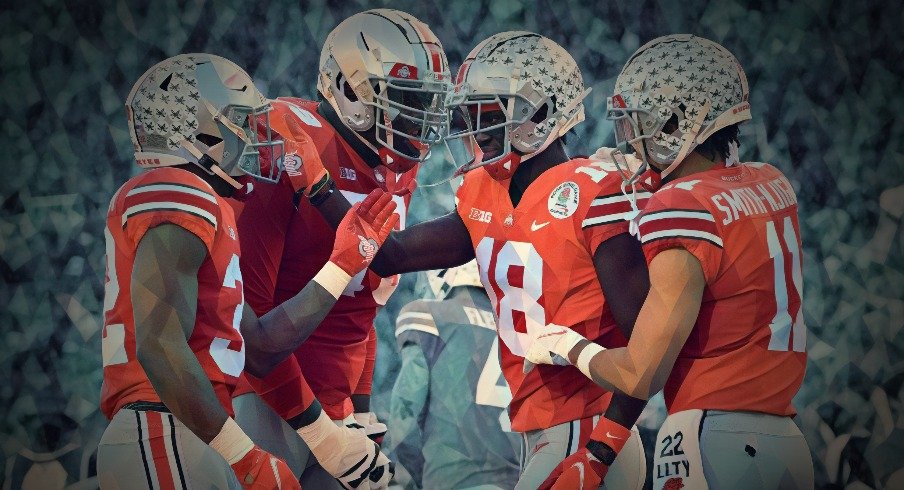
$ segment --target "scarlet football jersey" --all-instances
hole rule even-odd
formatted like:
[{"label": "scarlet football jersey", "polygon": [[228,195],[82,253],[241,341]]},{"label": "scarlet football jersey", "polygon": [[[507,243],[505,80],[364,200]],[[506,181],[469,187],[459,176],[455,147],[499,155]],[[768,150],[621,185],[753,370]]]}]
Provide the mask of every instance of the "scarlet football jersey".
[{"label": "scarlet football jersey", "polygon": [[[245,252],[242,262],[248,304],[260,315],[297,294],[329,259],[335,236],[334,231],[307,199],[293,199],[294,191],[286,178],[274,185],[258,184],[245,204],[237,224]],[[386,302],[398,283],[398,277],[381,278],[368,269],[355,276],[321,325],[295,352],[305,379],[328,415],[334,419],[341,419],[352,413],[351,397],[360,383],[367,387],[369,381],[361,379],[366,367],[369,337],[378,308]],[[272,102],[271,118],[291,117],[297,120],[316,146],[325,167],[336,182],[337,187],[351,204],[361,201],[372,189],[381,188],[392,194],[400,217],[399,228],[403,228],[417,168],[398,175],[381,166],[371,168],[318,111],[318,103],[295,98],[279,98]],[[264,379],[266,385],[279,384],[278,380]],[[298,413],[279,413],[285,418]],[[290,369],[279,369],[283,377]],[[251,389],[242,385],[239,390],[246,392]],[[295,412],[305,407],[297,406]]]},{"label": "scarlet football jersey", "polygon": [[796,196],[790,183],[780,171],[768,164],[750,163],[729,167],[723,166],[676,180],[656,192],[638,219],[640,236],[648,263],[662,250],[684,247],[700,261],[707,282],[698,319],[678,358],[665,387],[665,399],[670,413],[691,409],[743,410],[793,416],[792,398],[801,386],[806,364],[806,332],[801,309],[802,280],[801,265],[802,258]]},{"label": "scarlet football jersey", "polygon": [[244,303],[239,259],[240,253],[232,208],[199,177],[185,170],[173,168],[160,168],[145,172],[127,181],[114,195],[108,210],[105,232],[107,266],[104,305],[104,325],[102,338],[103,380],[101,399],[101,411],[110,419],[125,404],[135,401],[159,402],[160,400],[137,359],[135,329],[130,291],[132,270],[139,242],[150,228],[166,223],[176,224],[199,237],[209,252],[198,272],[198,299],[195,325],[188,342],[224,408],[232,414],[232,390],[244,367],[245,349],[239,326]]},{"label": "scarlet football jersey", "polygon": [[[519,432],[547,428],[561,423],[601,414],[607,408],[611,395],[572,367],[538,365],[528,375],[523,374],[523,358],[528,342],[525,328],[553,323],[569,327],[605,347],[626,346],[626,340],[615,324],[598,281],[592,256],[600,243],[629,230],[628,221],[633,214],[629,197],[621,193],[621,178],[613,164],[587,159],[575,159],[546,170],[527,189],[518,205],[513,208],[508,191],[509,181],[501,182],[493,179],[483,167],[468,172],[458,192],[457,209],[471,236],[483,284],[493,304],[496,315],[503,371],[513,395],[509,408],[512,429]],[[634,194],[641,208],[649,193]]]}]

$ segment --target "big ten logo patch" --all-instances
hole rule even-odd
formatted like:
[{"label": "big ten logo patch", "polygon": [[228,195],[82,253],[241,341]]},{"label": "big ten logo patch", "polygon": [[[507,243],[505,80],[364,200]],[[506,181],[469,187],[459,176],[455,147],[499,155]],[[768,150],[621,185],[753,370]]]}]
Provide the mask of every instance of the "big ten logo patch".
[{"label": "big ten logo patch", "polygon": [[353,181],[356,180],[356,171],[350,168],[340,167],[339,170],[339,174],[340,178]]},{"label": "big ten logo patch", "polygon": [[482,210],[475,208],[471,208],[469,215],[470,219],[485,223],[490,223],[492,216],[492,212]]}]

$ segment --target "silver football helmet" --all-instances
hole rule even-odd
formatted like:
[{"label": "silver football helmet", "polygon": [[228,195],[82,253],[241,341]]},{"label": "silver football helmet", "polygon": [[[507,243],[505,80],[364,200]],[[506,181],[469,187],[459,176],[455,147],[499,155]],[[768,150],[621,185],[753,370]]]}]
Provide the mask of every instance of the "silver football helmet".
[{"label": "silver football helmet", "polygon": [[339,115],[343,123],[380,157],[383,164],[395,171],[404,171],[427,158],[430,146],[440,142],[446,131],[448,114],[443,103],[451,83],[447,60],[440,42],[427,25],[407,13],[390,9],[375,9],[356,14],[343,21],[327,37],[320,56],[318,89]]},{"label": "silver football helmet", "polygon": [[695,148],[718,130],[750,119],[749,90],[745,73],[735,57],[724,47],[712,41],[690,35],[670,35],[657,38],[638,49],[626,64],[617,79],[613,96],[608,99],[608,118],[615,123],[616,141],[622,153],[635,152],[645,164],[635,175],[640,175],[652,161],[661,170],[662,179],[672,172]]},{"label": "silver football helmet", "polygon": [[200,166],[209,173],[218,175],[235,187],[241,187],[232,177],[247,174],[259,179],[275,182],[281,170],[282,142],[270,128],[269,119],[270,103],[255,86],[249,75],[235,63],[216,55],[201,53],[176,55],[152,66],[136,82],[126,100],[130,134],[135,151],[136,163],[144,169],[193,163]]},{"label": "silver football helmet", "polygon": [[[447,145],[456,164],[462,164],[461,173],[484,165],[495,178],[502,180],[510,178],[519,163],[536,155],[584,119],[583,100],[590,91],[585,88],[580,69],[570,54],[554,41],[538,34],[522,31],[510,31],[494,35],[477,45],[466,58],[458,72],[455,85],[447,103],[452,109],[452,120]],[[498,134],[501,145],[490,154],[480,149],[475,137],[481,134]]]}]

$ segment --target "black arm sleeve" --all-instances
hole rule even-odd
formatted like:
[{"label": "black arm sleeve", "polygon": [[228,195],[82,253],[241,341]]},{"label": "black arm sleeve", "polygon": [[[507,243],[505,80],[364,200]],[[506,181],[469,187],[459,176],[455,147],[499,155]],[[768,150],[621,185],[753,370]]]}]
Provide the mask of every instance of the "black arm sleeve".
[{"label": "black arm sleeve", "polygon": [[[649,276],[644,256],[639,242],[628,233],[622,233],[602,242],[595,252],[593,259],[599,281],[606,299],[617,325],[626,338],[630,338],[637,317],[649,290]],[[628,428],[633,426],[646,404],[646,400],[637,399],[615,391],[612,400],[604,415],[608,419]],[[602,443],[602,447],[590,448],[602,461],[610,461],[614,456],[612,449]]]},{"label": "black arm sleeve", "polygon": [[640,310],[644,302],[650,287],[648,270],[640,243],[628,233],[622,233],[611,238],[600,244],[594,254],[593,259],[598,279],[600,283],[607,303],[619,328],[625,336],[629,338]]},{"label": "black arm sleeve", "polygon": [[466,263],[475,257],[469,233],[457,212],[453,211],[445,215],[413,226],[404,230],[392,233],[381,248],[371,265],[371,269],[382,277],[408,272],[454,267]]}]

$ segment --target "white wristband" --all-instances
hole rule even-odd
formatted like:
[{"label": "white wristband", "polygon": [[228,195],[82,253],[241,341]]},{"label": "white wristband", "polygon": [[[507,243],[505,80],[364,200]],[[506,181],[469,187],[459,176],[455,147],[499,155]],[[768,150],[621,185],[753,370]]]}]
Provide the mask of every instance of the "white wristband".
[{"label": "white wristband", "polygon": [[315,421],[307,425],[300,428],[296,431],[299,435],[311,449],[318,447],[323,441],[332,436],[334,437],[338,431],[336,426],[322,410]]},{"label": "white wristband", "polygon": [[319,284],[331,294],[334,298],[338,299],[351,280],[351,276],[334,263],[328,261],[314,277],[313,281]]},{"label": "white wristband", "polygon": [[603,347],[595,343],[590,343],[580,352],[575,366],[586,376],[592,380],[593,380],[590,370],[590,363],[592,359],[596,354],[605,350]]},{"label": "white wristband", "polygon": [[209,446],[222,456],[231,466],[239,461],[249,452],[253,449],[254,445],[252,441],[237,424],[232,417],[228,417],[220,431],[214,439],[210,441]]}]

